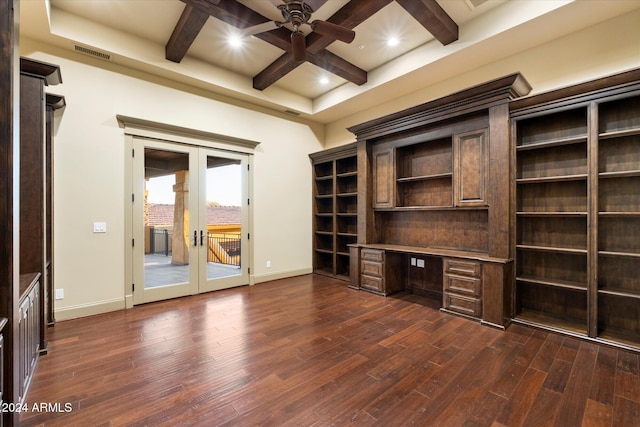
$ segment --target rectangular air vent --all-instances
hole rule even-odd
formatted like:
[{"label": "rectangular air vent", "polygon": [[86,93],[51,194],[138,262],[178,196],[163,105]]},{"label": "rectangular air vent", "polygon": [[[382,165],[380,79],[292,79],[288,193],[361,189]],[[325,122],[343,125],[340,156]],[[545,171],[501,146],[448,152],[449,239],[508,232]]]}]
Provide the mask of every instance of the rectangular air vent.
[{"label": "rectangular air vent", "polygon": [[297,116],[301,115],[300,114],[300,113],[289,109],[283,111],[285,112],[285,113]]},{"label": "rectangular air vent", "polygon": [[101,52],[94,49],[78,45],[74,45],[74,49],[76,52],[95,57],[103,60],[110,61],[111,61],[111,55],[107,53]]}]

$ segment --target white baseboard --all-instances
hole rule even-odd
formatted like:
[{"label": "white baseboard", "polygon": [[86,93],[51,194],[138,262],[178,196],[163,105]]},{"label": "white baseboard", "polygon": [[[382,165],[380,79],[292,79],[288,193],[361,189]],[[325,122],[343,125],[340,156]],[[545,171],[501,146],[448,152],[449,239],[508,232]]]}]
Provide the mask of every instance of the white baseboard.
[{"label": "white baseboard", "polygon": [[312,268],[304,268],[302,269],[297,269],[257,275],[253,275],[250,279],[250,284],[255,284],[260,283],[292,277],[301,275],[310,274],[313,272]]},{"label": "white baseboard", "polygon": [[63,308],[59,308],[55,310],[55,321],[61,321],[84,317],[125,309],[125,300],[120,298],[112,300],[102,301],[94,303],[77,305]]}]

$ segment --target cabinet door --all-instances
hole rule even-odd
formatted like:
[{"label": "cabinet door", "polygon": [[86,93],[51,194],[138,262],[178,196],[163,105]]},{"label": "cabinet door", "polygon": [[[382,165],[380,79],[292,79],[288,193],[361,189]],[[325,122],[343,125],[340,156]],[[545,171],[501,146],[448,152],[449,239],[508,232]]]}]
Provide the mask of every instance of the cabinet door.
[{"label": "cabinet door", "polygon": [[454,198],[456,206],[486,206],[486,186],[488,170],[488,157],[487,128],[475,131],[467,132],[460,134],[454,135]]},{"label": "cabinet door", "polygon": [[391,208],[395,206],[394,159],[393,150],[391,147],[378,150],[374,150],[372,154],[373,160],[373,202],[374,208]]}]

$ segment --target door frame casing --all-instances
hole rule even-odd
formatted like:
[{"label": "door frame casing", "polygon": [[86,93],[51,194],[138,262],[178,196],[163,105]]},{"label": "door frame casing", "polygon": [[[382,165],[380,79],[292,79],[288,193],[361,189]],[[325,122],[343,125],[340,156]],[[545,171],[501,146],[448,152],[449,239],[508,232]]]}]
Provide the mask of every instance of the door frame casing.
[{"label": "door frame casing", "polygon": [[[124,241],[125,275],[124,286],[125,308],[129,309],[134,306],[133,291],[133,279],[134,275],[133,260],[133,246],[134,226],[131,206],[133,190],[133,160],[134,138],[146,138],[173,143],[213,149],[230,152],[247,154],[248,170],[253,171],[253,158],[255,149],[261,142],[227,136],[204,131],[175,126],[121,115],[116,115],[117,120],[120,127],[124,129],[125,188],[124,195],[125,202]],[[253,240],[249,239],[249,253],[246,266],[249,270],[249,285],[255,285],[255,278]],[[253,236],[253,205],[249,203],[248,210],[247,233]],[[248,173],[247,189],[249,200],[253,195],[253,173]]]}]

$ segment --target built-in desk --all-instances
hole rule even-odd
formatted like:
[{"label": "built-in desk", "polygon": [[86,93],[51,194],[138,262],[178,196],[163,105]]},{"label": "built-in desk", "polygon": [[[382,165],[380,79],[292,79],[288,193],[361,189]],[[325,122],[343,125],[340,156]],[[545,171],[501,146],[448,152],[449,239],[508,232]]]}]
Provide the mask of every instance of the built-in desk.
[{"label": "built-in desk", "polygon": [[404,290],[442,299],[442,311],[477,319],[484,323],[503,329],[507,326],[511,308],[506,303],[505,293],[510,291],[510,283],[512,260],[508,259],[491,257],[484,253],[425,247],[419,247],[389,244],[354,244],[349,246],[351,259],[350,288],[366,291],[385,296],[401,290]]}]

